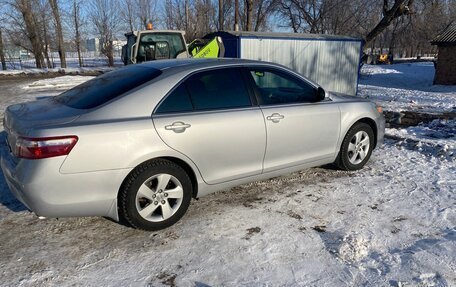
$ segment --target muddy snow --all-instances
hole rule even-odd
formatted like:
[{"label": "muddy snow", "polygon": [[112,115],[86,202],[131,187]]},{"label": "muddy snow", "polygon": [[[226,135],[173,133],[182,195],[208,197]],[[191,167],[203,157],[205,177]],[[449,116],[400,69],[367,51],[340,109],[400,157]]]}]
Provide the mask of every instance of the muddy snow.
[{"label": "muddy snow", "polygon": [[[188,212],[178,224],[159,232],[138,231],[104,218],[74,218],[39,220],[11,195],[2,176],[0,180],[0,285],[5,286],[306,286],[456,286],[456,201],[455,118],[399,129],[387,129],[388,138],[383,147],[374,151],[372,158],[363,170],[356,172],[337,171],[330,166],[315,168],[219,192],[192,202]],[[434,112],[449,111],[455,106],[456,87],[431,87],[413,90],[408,84],[401,87],[402,77],[429,80],[430,73],[421,73],[421,64],[413,64],[408,69],[401,66],[368,66],[370,74],[361,79],[360,93],[395,111],[432,108]],[[3,108],[12,103],[54,95],[59,92],[53,87],[38,90],[27,88],[37,80],[0,81],[0,104]],[[393,89],[403,90],[416,95],[409,99],[396,98]],[[386,91],[388,99],[378,96]],[[413,97],[424,100],[411,103]],[[4,150],[5,144],[3,139],[0,144]]]}]

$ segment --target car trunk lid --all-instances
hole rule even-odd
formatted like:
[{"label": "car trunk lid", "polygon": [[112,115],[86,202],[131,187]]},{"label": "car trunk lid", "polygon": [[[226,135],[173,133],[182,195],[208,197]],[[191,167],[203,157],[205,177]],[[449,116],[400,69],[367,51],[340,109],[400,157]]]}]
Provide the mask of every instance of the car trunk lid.
[{"label": "car trunk lid", "polygon": [[5,131],[7,134],[7,139],[10,150],[14,147],[18,136],[28,137],[32,137],[34,136],[33,132],[40,128],[72,122],[82,114],[85,111],[71,108],[59,103],[52,98],[32,102],[17,104],[9,106],[6,110],[4,116],[3,123]]}]

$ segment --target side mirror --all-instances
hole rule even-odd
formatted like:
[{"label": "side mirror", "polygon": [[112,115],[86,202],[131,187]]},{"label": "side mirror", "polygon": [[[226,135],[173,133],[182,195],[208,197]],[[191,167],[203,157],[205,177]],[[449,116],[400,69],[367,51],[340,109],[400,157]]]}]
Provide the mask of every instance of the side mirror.
[{"label": "side mirror", "polygon": [[322,101],[324,100],[326,96],[325,91],[323,88],[319,87],[318,88],[316,92],[316,101]]}]

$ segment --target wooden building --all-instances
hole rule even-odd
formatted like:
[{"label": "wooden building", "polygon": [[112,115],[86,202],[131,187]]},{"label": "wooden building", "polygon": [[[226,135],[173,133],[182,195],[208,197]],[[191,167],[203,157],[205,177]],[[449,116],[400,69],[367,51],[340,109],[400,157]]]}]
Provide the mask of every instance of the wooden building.
[{"label": "wooden building", "polygon": [[438,46],[438,57],[436,67],[436,72],[434,80],[434,84],[449,85],[456,85],[456,22],[454,22],[450,25],[430,43]]}]

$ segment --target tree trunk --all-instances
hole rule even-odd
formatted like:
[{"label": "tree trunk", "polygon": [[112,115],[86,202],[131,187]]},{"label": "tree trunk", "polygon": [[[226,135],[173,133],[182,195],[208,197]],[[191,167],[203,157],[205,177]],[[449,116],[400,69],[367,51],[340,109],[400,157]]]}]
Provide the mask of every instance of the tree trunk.
[{"label": "tree trunk", "polygon": [[0,28],[0,59],[2,67],[2,70],[7,70],[6,62],[4,52],[3,42],[2,37],[2,31]]},{"label": "tree trunk", "polygon": [[112,40],[106,40],[105,44],[104,42],[105,47],[104,50],[105,50],[105,54],[108,59],[108,65],[109,67],[113,67],[114,65],[113,45],[113,44]]},{"label": "tree trunk", "polygon": [[223,14],[223,0],[218,0],[219,14],[218,16],[219,24],[218,30],[221,31],[223,30],[223,21],[224,23]]},{"label": "tree trunk", "polygon": [[30,40],[37,68],[44,68],[44,61],[42,47],[41,42],[38,35],[37,30],[34,19],[30,1],[28,0],[22,0],[18,2],[18,9],[21,13],[23,17],[26,31],[28,39]]},{"label": "tree trunk", "polygon": [[185,31],[188,32],[189,30],[189,4],[188,0],[186,0],[185,3]]},{"label": "tree trunk", "polygon": [[78,57],[79,66],[82,67],[83,65],[83,63],[81,55],[81,38],[79,28],[80,25],[79,20],[79,4],[76,3],[76,0],[74,0],[73,5],[73,20],[75,27],[75,41]]},{"label": "tree trunk", "polygon": [[263,3],[263,1],[262,1],[258,3],[260,4],[259,5],[256,17],[255,28],[254,26],[254,31],[258,31],[263,20],[264,19],[262,15]]},{"label": "tree trunk", "polygon": [[[45,59],[46,59],[48,69],[49,68],[54,68],[54,67],[49,58],[49,52],[48,54],[49,48],[49,39],[47,31],[46,17],[45,14],[42,14],[43,27],[43,31],[44,41],[41,39],[40,38],[40,42],[44,42],[44,47],[43,51]],[[44,67],[44,64],[43,65]]]},{"label": "tree trunk", "polygon": [[65,68],[67,67],[66,63],[65,52],[63,34],[60,16],[57,0],[49,0],[49,1],[55,21],[56,26],[56,30],[57,42],[59,56],[61,64],[61,68]]},{"label": "tree trunk", "polygon": [[253,8],[253,0],[246,0],[246,14],[247,12],[246,19],[246,31],[250,31],[252,30],[252,26]]},{"label": "tree trunk", "polygon": [[234,10],[235,8],[234,15],[234,31],[238,31],[239,29],[239,0],[235,0],[235,6]]}]

